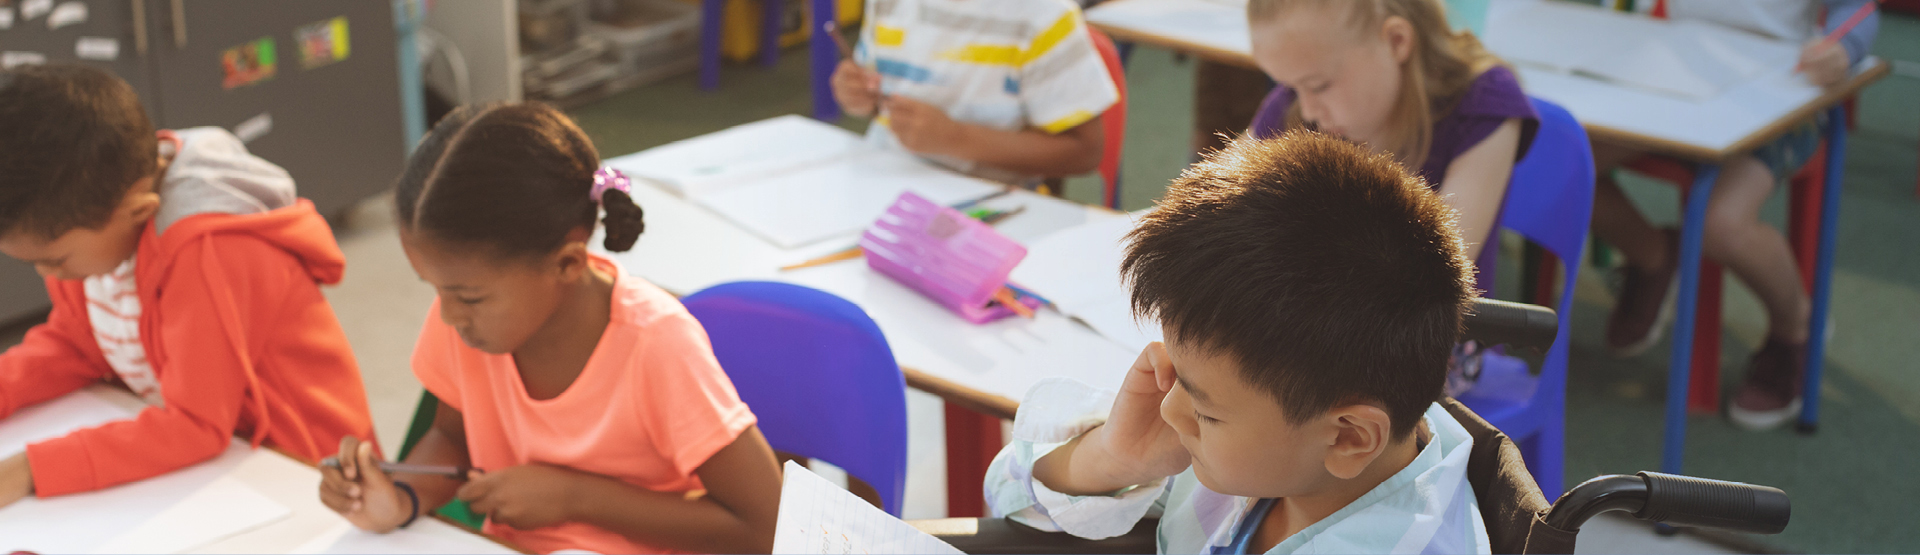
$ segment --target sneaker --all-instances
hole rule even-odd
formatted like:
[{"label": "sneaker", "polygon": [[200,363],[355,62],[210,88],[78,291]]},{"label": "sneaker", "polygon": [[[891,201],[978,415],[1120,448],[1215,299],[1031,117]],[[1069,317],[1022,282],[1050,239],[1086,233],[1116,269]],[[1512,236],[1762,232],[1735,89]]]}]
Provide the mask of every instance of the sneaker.
[{"label": "sneaker", "polygon": [[1745,381],[1736,393],[1728,409],[1729,420],[1739,427],[1755,431],[1773,429],[1785,424],[1798,416],[1803,402],[1802,393],[1806,348],[1804,344],[1794,345],[1770,337],[1764,346],[1751,359]]},{"label": "sneaker", "polygon": [[1622,270],[1624,279],[1615,306],[1608,319],[1606,338],[1610,353],[1617,358],[1628,358],[1640,355],[1659,342],[1675,310],[1673,290],[1677,289],[1678,249],[1678,233],[1673,230],[1665,230],[1670,253],[1664,267],[1650,270],[1627,265]]}]

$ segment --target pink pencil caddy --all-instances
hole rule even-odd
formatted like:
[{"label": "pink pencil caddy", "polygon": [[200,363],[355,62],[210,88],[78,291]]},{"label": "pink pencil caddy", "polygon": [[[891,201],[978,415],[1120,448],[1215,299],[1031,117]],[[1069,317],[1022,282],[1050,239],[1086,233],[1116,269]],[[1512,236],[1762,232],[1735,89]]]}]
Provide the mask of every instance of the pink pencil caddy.
[{"label": "pink pencil caddy", "polygon": [[[973,323],[985,323],[1013,315],[1014,311],[993,301],[995,292],[1006,285],[1008,276],[1026,254],[1026,248],[960,211],[937,204],[909,191],[903,193],[895,202],[862,236],[860,243],[870,267],[918,291]],[[1039,300],[1022,296],[1019,301],[1030,309],[1039,307]]]}]

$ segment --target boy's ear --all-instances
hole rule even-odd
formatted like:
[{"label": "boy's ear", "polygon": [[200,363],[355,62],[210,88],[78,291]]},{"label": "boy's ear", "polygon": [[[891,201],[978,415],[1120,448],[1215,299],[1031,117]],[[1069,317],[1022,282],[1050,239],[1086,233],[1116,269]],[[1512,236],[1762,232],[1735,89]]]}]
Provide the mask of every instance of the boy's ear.
[{"label": "boy's ear", "polygon": [[1396,63],[1405,63],[1410,57],[1416,41],[1413,25],[1407,20],[1399,16],[1388,16],[1382,24],[1381,33]]},{"label": "boy's ear", "polygon": [[1328,472],[1339,479],[1348,480],[1358,477],[1376,459],[1385,452],[1392,438],[1390,416],[1382,409],[1373,405],[1357,404],[1333,408],[1326,416],[1335,428],[1333,443],[1326,452],[1325,467]]},{"label": "boy's ear", "polygon": [[160,202],[159,196],[152,185],[153,177],[148,177],[130,187],[116,212],[131,221],[144,222],[152,218],[157,212]]}]

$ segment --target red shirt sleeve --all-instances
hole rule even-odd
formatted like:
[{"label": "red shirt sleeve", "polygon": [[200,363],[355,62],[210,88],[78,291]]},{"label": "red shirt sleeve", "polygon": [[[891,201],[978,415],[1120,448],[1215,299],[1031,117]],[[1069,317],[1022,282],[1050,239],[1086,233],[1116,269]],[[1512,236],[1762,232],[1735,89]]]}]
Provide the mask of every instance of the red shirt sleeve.
[{"label": "red shirt sleeve", "polygon": [[149,310],[157,312],[156,338],[143,338],[161,384],[163,405],[146,408],[132,419],[109,423],[29,446],[27,452],[38,496],[50,496],[95,490],[170,472],[214,457],[225,450],[248,403],[252,354],[277,327],[274,317],[293,282],[310,279],[294,256],[261,240],[237,235],[210,237],[208,241],[191,243],[178,253],[170,273],[161,280],[165,292]]},{"label": "red shirt sleeve", "polygon": [[31,329],[20,344],[0,355],[0,419],[21,409],[68,393],[109,376],[110,371],[94,337],[86,311],[86,301],[78,283],[47,279],[46,285],[53,302],[53,309],[46,322]]}]

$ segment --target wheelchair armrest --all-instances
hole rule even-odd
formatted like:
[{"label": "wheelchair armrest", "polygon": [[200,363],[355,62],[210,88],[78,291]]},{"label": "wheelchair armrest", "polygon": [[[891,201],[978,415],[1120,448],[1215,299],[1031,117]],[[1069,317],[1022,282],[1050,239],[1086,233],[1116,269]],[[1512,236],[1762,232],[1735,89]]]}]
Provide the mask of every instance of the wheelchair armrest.
[{"label": "wheelchair armrest", "polygon": [[951,544],[963,552],[976,555],[1025,553],[1038,554],[1154,554],[1157,550],[1157,519],[1143,519],[1129,532],[1117,537],[1100,540],[1087,540],[1064,533],[1046,532],[1003,518],[948,518],[907,521],[914,527]]}]

